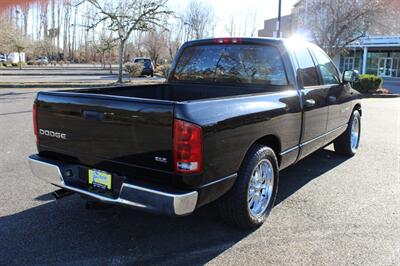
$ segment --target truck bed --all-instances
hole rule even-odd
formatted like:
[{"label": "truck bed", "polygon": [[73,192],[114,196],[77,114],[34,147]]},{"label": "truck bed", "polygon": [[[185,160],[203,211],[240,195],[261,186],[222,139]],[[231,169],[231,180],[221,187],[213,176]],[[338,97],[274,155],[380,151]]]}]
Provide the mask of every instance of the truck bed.
[{"label": "truck bed", "polygon": [[[99,169],[106,169],[122,176],[137,176],[155,181],[170,183],[168,176],[173,176],[172,137],[175,103],[206,99],[225,97],[265,92],[265,88],[224,86],[215,85],[177,84],[156,84],[150,85],[110,87],[44,92],[39,92],[36,101],[38,117],[38,127],[43,134],[39,134],[38,150],[40,155]],[[65,139],[58,139],[44,134],[65,134]],[[162,158],[165,162],[156,161],[155,158]]]},{"label": "truck bed", "polygon": [[69,91],[68,92],[87,94],[94,94],[105,95],[120,96],[138,98],[179,102],[217,98],[242,95],[266,92],[268,90],[273,90],[273,85],[269,88],[264,87],[246,86],[236,86],[197,84],[194,84],[166,84],[144,85],[114,87],[94,88]]}]

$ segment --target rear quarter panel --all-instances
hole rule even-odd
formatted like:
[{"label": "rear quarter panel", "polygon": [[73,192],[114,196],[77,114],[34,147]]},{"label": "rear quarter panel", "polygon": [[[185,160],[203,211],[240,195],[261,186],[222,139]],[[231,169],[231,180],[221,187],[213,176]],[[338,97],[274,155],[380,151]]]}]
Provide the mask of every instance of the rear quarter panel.
[{"label": "rear quarter panel", "polygon": [[[267,135],[273,135],[278,137],[282,152],[297,145],[299,141],[301,132],[301,108],[298,93],[293,87],[289,87],[285,90],[241,97],[219,99],[208,101],[199,101],[188,103],[177,104],[175,112],[176,118],[193,122],[203,127],[204,149],[204,171],[200,178],[204,179],[199,183],[205,183],[228,175],[237,172],[245,156],[251,145],[261,138]],[[192,181],[197,183],[199,176]],[[191,183],[190,178],[185,183]]]}]

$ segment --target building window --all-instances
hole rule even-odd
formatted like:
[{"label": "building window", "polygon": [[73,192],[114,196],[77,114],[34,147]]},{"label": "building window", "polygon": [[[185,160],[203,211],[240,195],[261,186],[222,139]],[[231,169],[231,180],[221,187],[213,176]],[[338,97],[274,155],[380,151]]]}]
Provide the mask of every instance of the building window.
[{"label": "building window", "polygon": [[344,59],[344,63],[343,70],[345,71],[349,70],[353,70],[355,65],[355,58],[353,57],[345,57]]}]

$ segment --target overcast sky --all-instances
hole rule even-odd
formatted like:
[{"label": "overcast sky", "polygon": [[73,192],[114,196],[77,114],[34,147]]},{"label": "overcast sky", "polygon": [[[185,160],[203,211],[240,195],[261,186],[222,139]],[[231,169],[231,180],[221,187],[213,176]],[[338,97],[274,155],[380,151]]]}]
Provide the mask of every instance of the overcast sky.
[{"label": "overcast sky", "polygon": [[[218,23],[215,35],[220,36],[226,35],[223,24],[229,24],[230,17],[233,15],[238,18],[238,21],[243,21],[247,11],[253,12],[256,11],[257,15],[257,30],[264,28],[263,27],[263,21],[270,18],[277,17],[278,11],[278,6],[279,0],[202,0],[208,3],[214,8],[219,23]],[[299,0],[282,0],[282,15],[290,14],[291,9],[294,3],[295,3]],[[169,0],[171,6],[175,11],[179,11],[186,6],[189,1],[185,0]]]}]

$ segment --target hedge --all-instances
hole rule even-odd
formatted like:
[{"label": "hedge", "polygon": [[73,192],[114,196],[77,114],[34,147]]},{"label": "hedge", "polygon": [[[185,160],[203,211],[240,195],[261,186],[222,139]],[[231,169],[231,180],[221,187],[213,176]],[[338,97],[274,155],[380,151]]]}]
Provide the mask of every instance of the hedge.
[{"label": "hedge", "polygon": [[383,79],[375,75],[369,74],[362,74],[364,75],[360,75],[359,81],[354,83],[353,86],[353,88],[362,93],[366,93],[377,90],[377,89],[381,88],[381,87],[383,83]]},{"label": "hedge", "polygon": [[171,65],[169,64],[164,64],[159,66],[156,68],[156,72],[157,70],[161,75],[162,77],[167,78],[168,78],[169,73],[171,68]]},{"label": "hedge", "polygon": [[125,63],[124,69],[128,74],[129,79],[131,82],[131,77],[139,77],[141,74],[143,69],[143,65],[138,63],[127,63],[126,65]]}]

